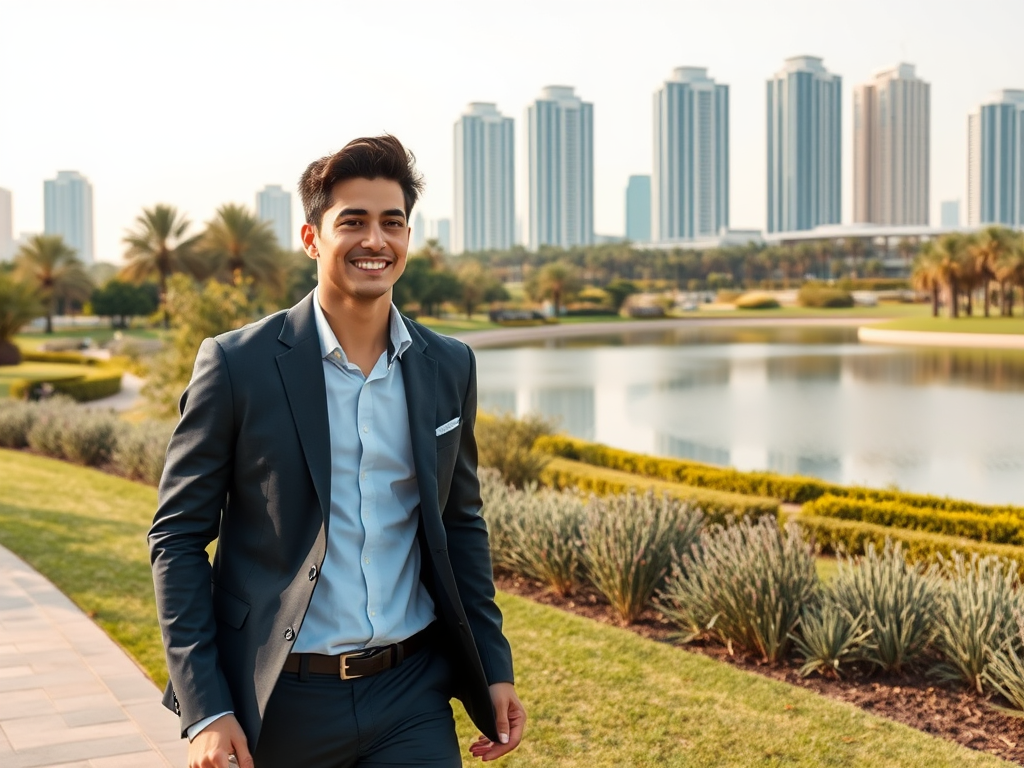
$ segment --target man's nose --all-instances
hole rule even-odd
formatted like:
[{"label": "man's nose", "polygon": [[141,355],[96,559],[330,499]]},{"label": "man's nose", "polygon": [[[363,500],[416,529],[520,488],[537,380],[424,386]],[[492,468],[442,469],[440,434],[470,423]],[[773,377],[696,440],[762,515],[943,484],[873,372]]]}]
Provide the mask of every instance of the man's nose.
[{"label": "man's nose", "polygon": [[370,224],[367,229],[363,242],[363,247],[369,250],[383,250],[385,243],[385,238],[383,228],[378,224]]}]

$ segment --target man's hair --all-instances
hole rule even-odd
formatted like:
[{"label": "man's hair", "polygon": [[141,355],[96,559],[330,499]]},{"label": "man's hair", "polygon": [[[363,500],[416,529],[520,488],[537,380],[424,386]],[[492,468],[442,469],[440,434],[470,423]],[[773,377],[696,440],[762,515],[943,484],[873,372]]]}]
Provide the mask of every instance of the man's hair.
[{"label": "man's hair", "polygon": [[383,178],[397,182],[402,188],[407,219],[423,188],[423,179],[415,167],[415,157],[393,136],[386,134],[382,136],[357,138],[351,141],[334,154],[323,157],[311,163],[302,174],[298,185],[306,222],[317,228],[321,226],[325,211],[332,205],[332,190],[336,184],[354,178],[376,179]]}]

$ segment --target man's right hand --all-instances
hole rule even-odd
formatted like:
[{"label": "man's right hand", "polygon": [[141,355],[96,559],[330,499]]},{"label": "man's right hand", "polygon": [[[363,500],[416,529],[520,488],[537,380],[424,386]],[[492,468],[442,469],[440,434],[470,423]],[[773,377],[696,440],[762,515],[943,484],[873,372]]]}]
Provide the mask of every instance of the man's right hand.
[{"label": "man's right hand", "polygon": [[248,750],[246,737],[234,715],[227,714],[220,717],[197,734],[189,746],[189,768],[229,768],[229,755],[234,755],[239,768],[254,768],[253,759]]}]

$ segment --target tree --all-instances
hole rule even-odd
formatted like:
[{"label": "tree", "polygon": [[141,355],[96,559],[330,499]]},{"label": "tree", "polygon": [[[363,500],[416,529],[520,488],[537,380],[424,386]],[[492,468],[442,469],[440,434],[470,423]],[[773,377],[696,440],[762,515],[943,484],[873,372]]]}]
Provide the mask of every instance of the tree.
[{"label": "tree", "polygon": [[1013,316],[1014,290],[1016,285],[1024,289],[1024,233],[1010,233],[1006,240],[1006,248],[1002,252],[994,265],[994,273],[1001,286],[1001,314]]},{"label": "tree", "polygon": [[580,290],[582,283],[578,268],[566,261],[557,261],[545,265],[536,273],[534,278],[527,287],[528,292],[537,299],[550,299],[553,305],[555,318],[559,317],[564,300]]},{"label": "tree", "polygon": [[475,308],[484,302],[500,301],[507,298],[508,294],[504,287],[490,272],[486,270],[477,261],[463,261],[455,272],[461,287],[461,302],[466,312],[467,320],[471,317]]},{"label": "tree", "polygon": [[940,266],[940,258],[937,250],[929,241],[919,252],[912,267],[911,278],[912,285],[919,290],[928,291],[931,295],[933,317],[939,317],[939,307],[940,293],[944,285],[941,275]]},{"label": "tree", "polygon": [[249,278],[255,286],[279,288],[284,280],[285,272],[276,237],[269,223],[260,220],[244,205],[226,204],[218,208],[215,217],[208,223],[199,243],[200,253],[205,257],[210,275],[238,284],[245,278]]},{"label": "tree", "polygon": [[611,298],[612,305],[616,312],[620,311],[628,296],[640,291],[634,282],[627,280],[616,278],[607,284],[604,289]]},{"label": "tree", "polygon": [[949,298],[949,317],[954,318],[959,317],[959,297],[962,285],[961,278],[964,271],[964,258],[966,243],[966,237],[958,233],[947,233],[929,242],[922,248],[922,254],[931,265],[933,272],[933,279],[946,288]]},{"label": "tree", "polygon": [[36,235],[20,248],[15,257],[17,278],[34,287],[45,308],[46,324],[46,334],[53,334],[52,318],[55,313],[58,300],[87,300],[93,287],[81,261],[77,258],[76,251],[67,245],[61,235]]},{"label": "tree", "polygon": [[[974,270],[984,288],[984,317],[990,317],[990,298],[989,285],[991,281],[998,279],[997,272],[997,267],[1013,249],[1013,245],[1016,235],[1013,231],[1002,227],[989,226],[971,240],[968,246],[968,251],[974,262]],[[1005,285],[1003,281],[999,279],[1001,292]]]},{"label": "tree", "polygon": [[45,313],[45,308],[30,285],[13,280],[9,275],[0,274],[0,365],[16,365],[21,362],[20,348],[12,341],[13,336],[26,324]]},{"label": "tree", "polygon": [[165,328],[169,327],[169,314],[166,304],[167,280],[172,274],[183,273],[198,277],[202,270],[196,252],[196,245],[200,236],[186,236],[191,222],[173,206],[160,204],[145,210],[135,218],[135,229],[127,230],[123,240],[127,247],[124,256],[128,263],[120,273],[123,279],[139,284],[154,277],[157,281],[159,306],[163,309],[163,322]]},{"label": "tree", "polygon": [[132,317],[152,314],[160,305],[159,288],[151,282],[138,285],[111,279],[101,288],[94,290],[91,299],[93,310],[96,315],[110,317],[112,327],[127,328]]}]

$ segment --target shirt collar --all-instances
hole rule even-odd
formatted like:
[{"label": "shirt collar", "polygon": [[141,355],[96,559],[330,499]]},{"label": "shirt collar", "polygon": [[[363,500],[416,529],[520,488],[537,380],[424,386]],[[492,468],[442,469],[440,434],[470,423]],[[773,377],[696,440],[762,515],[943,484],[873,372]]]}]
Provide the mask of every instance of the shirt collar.
[{"label": "shirt collar", "polygon": [[[387,355],[387,364],[389,369],[396,359],[400,359],[406,349],[410,347],[412,343],[411,335],[406,327],[396,306],[391,302],[389,318],[389,333]],[[337,349],[346,363],[347,358],[327,320],[319,301],[318,297],[314,296],[313,307],[316,326],[320,342],[322,358],[329,358]]]}]

